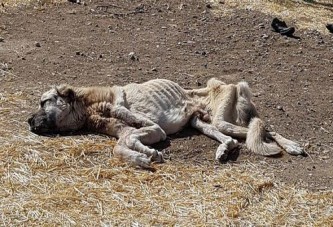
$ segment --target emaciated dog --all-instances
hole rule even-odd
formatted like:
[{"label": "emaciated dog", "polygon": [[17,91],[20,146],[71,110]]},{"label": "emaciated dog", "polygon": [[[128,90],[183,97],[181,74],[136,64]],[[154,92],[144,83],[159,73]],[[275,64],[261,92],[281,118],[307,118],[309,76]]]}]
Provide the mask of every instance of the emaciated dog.
[{"label": "emaciated dog", "polygon": [[238,143],[237,139],[245,139],[247,148],[255,153],[266,156],[270,156],[278,154],[283,150],[293,155],[304,154],[303,150],[299,144],[283,137],[275,132],[266,131],[263,122],[259,117],[251,98],[252,94],[246,82],[241,82],[236,85],[232,84],[226,84],[212,77],[207,83],[206,88],[186,90],[176,83],[165,79],[158,79],[139,84],[129,84],[125,86],[99,87],[73,87],[66,85],[58,86],[44,93],[41,98],[39,110],[28,120],[31,131],[40,134],[58,133],[86,129],[105,134],[119,139],[114,149],[114,154],[134,165],[149,169],[151,162],[164,162],[162,152],[152,149],[149,145],[165,140],[167,135],[176,133],[183,129],[187,124],[221,143],[216,152],[216,160],[226,159],[229,151],[237,147]]}]

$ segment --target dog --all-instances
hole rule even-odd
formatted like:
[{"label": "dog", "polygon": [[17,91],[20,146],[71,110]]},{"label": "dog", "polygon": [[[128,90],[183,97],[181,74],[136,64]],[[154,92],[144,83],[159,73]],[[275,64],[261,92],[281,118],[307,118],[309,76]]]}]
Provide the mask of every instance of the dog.
[{"label": "dog", "polygon": [[205,88],[186,90],[173,81],[162,79],[151,80],[141,84],[134,83],[123,86],[101,87],[74,87],[67,85],[61,85],[53,88],[42,95],[40,101],[39,110],[28,119],[30,130],[37,134],[44,134],[70,132],[85,129],[119,138],[114,148],[114,155],[136,166],[149,169],[152,162],[164,162],[163,153],[149,147],[149,145],[165,140],[167,136],[178,132],[188,125],[221,143],[218,147],[215,156],[216,160],[226,160],[229,151],[238,146],[238,139],[244,140],[248,149],[257,154],[265,156],[271,156],[279,154],[284,150],[288,153],[294,155],[304,154],[302,147],[297,143],[282,136],[275,132],[266,131],[264,122],[260,119],[252,99],[252,94],[247,83],[243,82],[236,84],[227,84],[215,78],[210,78]]}]

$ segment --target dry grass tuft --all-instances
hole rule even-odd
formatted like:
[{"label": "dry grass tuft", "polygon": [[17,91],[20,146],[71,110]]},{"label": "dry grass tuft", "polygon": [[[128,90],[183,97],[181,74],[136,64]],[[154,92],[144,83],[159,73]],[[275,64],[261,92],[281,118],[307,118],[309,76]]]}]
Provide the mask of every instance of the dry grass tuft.
[{"label": "dry grass tuft", "polygon": [[24,121],[31,97],[22,93],[0,93],[0,141],[2,145],[0,149],[0,203],[1,225],[63,225],[67,226],[76,225],[82,226],[99,225],[120,225],[171,226],[176,225],[187,226],[250,225],[329,226],[333,219],[333,191],[312,192],[282,183],[274,179],[274,175],[266,173],[260,166],[251,163],[216,165],[209,163],[197,165],[177,160],[160,165],[153,165],[158,170],[154,173],[133,168],[111,156],[114,140],[106,137],[91,135],[60,137],[51,138],[34,135],[27,130],[27,125]]},{"label": "dry grass tuft", "polygon": [[31,6],[38,8],[43,7],[49,5],[63,3],[67,1],[65,0],[2,0],[1,2],[3,7],[0,6],[0,12],[5,12],[7,8],[13,8],[13,7],[17,8]]},{"label": "dry grass tuft", "polygon": [[[314,1],[310,0],[306,1],[298,0],[227,0],[223,1],[215,0],[210,0],[217,8],[216,13],[222,15],[228,15],[232,14],[234,8],[247,9],[253,10],[260,11],[266,14],[282,18],[283,20],[290,21],[298,28],[305,28],[313,30],[317,30],[324,33],[329,33],[325,26],[328,23],[333,23],[332,13],[333,14],[333,0],[316,0]],[[220,4],[220,2],[224,2],[224,4]]]}]

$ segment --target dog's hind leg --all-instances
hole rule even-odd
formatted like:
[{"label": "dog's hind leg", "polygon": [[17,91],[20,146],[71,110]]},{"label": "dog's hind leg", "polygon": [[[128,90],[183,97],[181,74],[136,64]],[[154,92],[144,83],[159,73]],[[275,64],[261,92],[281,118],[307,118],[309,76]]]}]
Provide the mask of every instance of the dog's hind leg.
[{"label": "dog's hind leg", "polygon": [[[288,153],[292,155],[301,155],[305,153],[302,147],[297,143],[284,137],[279,134],[275,132],[273,132],[265,131],[262,140],[265,140],[265,137],[274,141],[282,148]],[[227,122],[223,121],[222,121],[215,124],[218,129],[223,133],[230,136],[235,137],[242,139],[247,139],[247,141],[252,141],[253,135],[253,130],[251,130],[249,134],[249,129],[241,126],[237,126]],[[278,146],[277,148],[276,146],[271,148],[277,151],[275,152],[259,152],[260,149],[249,149],[254,151],[255,153],[259,153],[263,155],[271,155],[277,153],[278,153]],[[269,144],[263,141],[259,142],[258,143],[258,144],[262,144],[261,148],[265,148],[265,143],[267,147]],[[271,150],[267,148],[266,150]]]},{"label": "dog's hind leg", "polygon": [[234,137],[241,139],[246,139],[248,128],[240,126],[238,126],[223,120],[219,120],[221,121],[214,121],[213,124],[217,129],[226,135]]},{"label": "dog's hind leg", "polygon": [[287,139],[279,134],[275,132],[267,132],[268,136],[269,137],[275,140],[279,146],[280,146],[288,153],[292,155],[301,155],[305,154],[305,152],[301,146],[297,143],[291,140]]},{"label": "dog's hind leg", "polygon": [[254,105],[251,100],[252,94],[248,85],[246,82],[241,82],[236,85],[220,85],[219,89],[213,90],[213,100],[212,107],[214,115],[212,120],[212,124],[216,126],[219,130],[225,134],[242,139],[246,139],[248,130],[247,127],[252,119],[258,117],[258,114]]},{"label": "dog's hind leg", "polygon": [[210,137],[220,142],[221,144],[218,148],[216,152],[216,160],[224,160],[227,158],[228,152],[238,146],[238,141],[229,136],[225,135],[219,131],[216,127],[201,120],[198,116],[194,116],[191,120],[191,126],[197,129],[205,135]]}]

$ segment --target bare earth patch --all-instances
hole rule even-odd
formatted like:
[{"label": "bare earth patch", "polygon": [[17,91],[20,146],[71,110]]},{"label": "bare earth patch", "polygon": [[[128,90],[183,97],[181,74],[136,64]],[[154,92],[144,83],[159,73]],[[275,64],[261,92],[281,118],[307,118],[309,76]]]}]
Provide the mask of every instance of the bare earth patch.
[{"label": "bare earth patch", "polygon": [[[251,5],[234,5],[226,0],[224,4],[198,1],[143,1],[87,1],[85,5],[67,3],[55,4],[40,4],[35,8],[1,8],[0,25],[0,88],[0,214],[2,225],[56,225],[75,226],[108,225],[159,226],[163,225],[200,226],[250,226],[276,225],[299,226],[330,226],[333,221],[333,154],[333,89],[333,36],[320,28],[332,7],[324,5],[289,3],[296,6],[286,19],[288,24],[297,24],[296,34],[300,39],[285,38],[271,31],[270,24],[272,18],[281,14],[270,5],[266,6],[263,1],[253,1]],[[274,158],[266,158],[254,155],[243,147],[236,151],[227,163],[214,163],[214,153],[217,143],[190,129],[171,137],[165,142],[156,145],[157,149],[164,150],[168,159],[166,163],[154,166],[157,171],[153,173],[133,168],[113,158],[112,151],[114,139],[99,135],[86,134],[50,137],[37,136],[29,132],[26,121],[30,113],[36,109],[40,95],[52,85],[66,83],[81,86],[123,84],[131,82],[141,82],[156,78],[165,78],[173,80],[188,88],[203,87],[210,77],[216,77],[230,83],[247,80],[255,93],[254,101],[267,125],[283,135],[301,142],[310,156],[306,157],[285,156]],[[297,17],[307,10],[323,10],[322,17],[310,26]],[[136,55],[134,59],[129,56],[132,51]],[[277,4],[275,0],[266,4]],[[259,12],[260,7],[266,14]],[[282,5],[276,7],[290,7]]]}]

